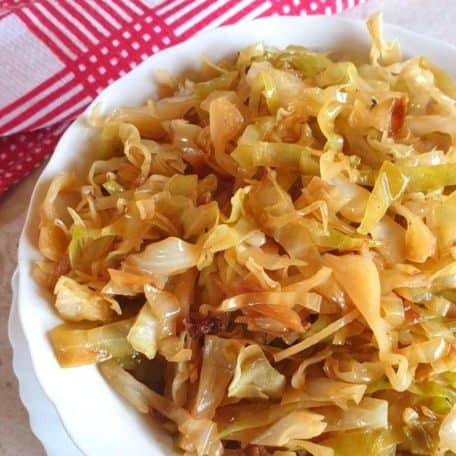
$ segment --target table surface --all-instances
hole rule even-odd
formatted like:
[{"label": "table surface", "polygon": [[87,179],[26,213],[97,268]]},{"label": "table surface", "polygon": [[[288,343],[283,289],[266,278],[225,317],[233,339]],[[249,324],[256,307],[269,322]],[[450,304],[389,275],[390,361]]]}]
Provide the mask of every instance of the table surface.
[{"label": "table surface", "polygon": [[[17,382],[12,370],[11,360],[12,356],[7,334],[7,323],[11,298],[10,280],[16,265],[16,250],[30,196],[41,169],[40,167],[0,199],[0,342],[0,455],[9,456],[39,456],[45,454],[43,448],[30,431],[27,414],[19,399]],[[368,0],[366,4],[343,13],[344,16],[361,19],[365,19],[372,12],[383,11],[386,22],[398,24],[415,31],[444,40],[456,45],[456,29],[454,25],[456,18],[456,5],[453,0],[383,0]]]}]

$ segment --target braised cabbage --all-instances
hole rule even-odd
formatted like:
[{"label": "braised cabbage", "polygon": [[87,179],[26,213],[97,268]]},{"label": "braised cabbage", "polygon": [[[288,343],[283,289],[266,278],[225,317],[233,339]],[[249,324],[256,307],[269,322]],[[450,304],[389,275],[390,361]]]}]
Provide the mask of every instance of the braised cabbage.
[{"label": "braised cabbage", "polygon": [[189,455],[258,455],[295,456],[437,454],[456,451],[456,363],[454,354],[456,322],[456,82],[422,56],[403,59],[398,42],[385,40],[379,14],[367,21],[372,43],[370,58],[362,62],[341,61],[293,44],[281,50],[258,43],[240,51],[237,58],[214,63],[206,61],[194,79],[162,77],[158,84],[163,97],[140,107],[120,108],[105,117],[95,108],[89,122],[99,133],[92,165],[83,179],[65,172],[54,178],[42,204],[39,243],[43,259],[33,267],[37,280],[55,294],[54,308],[65,323],[50,331],[50,340],[61,367],[99,363],[104,378],[141,413],[157,413],[181,451]]}]

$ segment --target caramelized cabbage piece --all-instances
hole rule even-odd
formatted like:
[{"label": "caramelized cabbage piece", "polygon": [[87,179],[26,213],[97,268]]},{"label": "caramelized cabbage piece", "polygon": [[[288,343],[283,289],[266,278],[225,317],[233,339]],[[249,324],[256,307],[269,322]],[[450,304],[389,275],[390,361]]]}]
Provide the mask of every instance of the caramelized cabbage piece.
[{"label": "caramelized cabbage piece", "polygon": [[114,314],[114,308],[120,315],[121,311],[116,301],[108,297],[104,297],[93,291],[87,286],[80,284],[74,280],[66,276],[61,276],[58,280],[54,289],[56,296],[55,307],[61,317],[68,321],[94,321],[105,322],[111,320]]},{"label": "caramelized cabbage piece", "polygon": [[172,237],[168,237],[167,239],[149,244],[143,252],[138,254],[134,254],[127,257],[122,266],[127,271],[136,271],[153,274],[171,275],[178,274],[196,265],[198,260],[200,251],[199,247],[185,242],[180,239]]},{"label": "caramelized cabbage piece", "polygon": [[158,347],[160,341],[168,337],[176,335],[176,318],[180,311],[179,303],[176,296],[166,291],[159,290],[150,285],[145,285],[144,290],[145,296],[147,300],[139,312],[133,325],[128,334],[127,339],[137,352],[144,354],[147,358],[152,359],[155,357]]},{"label": "caramelized cabbage piece", "polygon": [[290,443],[291,440],[308,439],[319,435],[326,429],[326,424],[322,415],[306,410],[300,410],[292,412],[276,422],[253,440],[253,444],[257,444],[271,446],[284,446]]},{"label": "caramelized cabbage piece", "polygon": [[262,350],[258,345],[250,345],[241,349],[238,356],[235,369],[234,376],[229,386],[228,393],[228,397],[234,397],[242,399],[252,398],[269,399],[267,398],[277,399],[281,397],[284,389],[286,380],[285,377],[272,367]]},{"label": "caramelized cabbage piece", "polygon": [[369,197],[364,217],[358,229],[359,233],[366,234],[371,231],[374,227],[383,217],[392,203],[398,200],[404,193],[408,184],[408,177],[402,173],[400,169],[388,161],[385,161],[380,169],[373,189]]},{"label": "caramelized cabbage piece", "polygon": [[78,178],[73,174],[60,174],[54,178],[48,190],[41,207],[40,216],[40,229],[38,245],[43,256],[52,261],[57,262],[62,258],[68,245],[68,239],[62,218],[66,216],[65,211],[57,207],[58,197],[62,194],[77,192],[80,185]]},{"label": "caramelized cabbage piece", "polygon": [[394,456],[396,453],[396,441],[390,431],[380,429],[378,430],[365,430],[349,431],[342,433],[323,441],[324,444],[334,449],[334,454],[342,456],[350,456],[354,454],[368,454],[374,456]]},{"label": "caramelized cabbage piece", "polygon": [[202,363],[200,373],[200,379],[192,411],[192,414],[197,417],[211,418],[215,415],[216,409],[221,403],[227,394],[227,388],[235,369],[236,359],[241,346],[240,341],[223,339],[215,336],[206,336],[202,354]]},{"label": "caramelized cabbage piece", "polygon": [[337,410],[329,408],[319,410],[326,418],[327,422],[327,431],[345,431],[353,429],[388,429],[388,401],[369,397],[365,397],[360,403],[347,408],[347,410]]},{"label": "caramelized cabbage piece", "polygon": [[50,184],[41,207],[38,245],[43,257],[32,269],[38,283],[55,294],[55,310],[64,323],[48,333],[58,362],[63,367],[98,363],[108,383],[142,413],[157,412],[185,455],[333,456],[456,453],[456,356],[456,90],[456,81],[424,57],[403,58],[397,41],[383,35],[381,15],[373,15],[366,24],[372,40],[370,55],[354,62],[292,44],[280,50],[258,42],[219,62],[205,60],[199,74],[158,76],[156,93],[163,95],[141,107],[119,108],[104,117],[95,107],[88,122],[100,134],[91,151],[94,160],[85,174],[59,173]]},{"label": "caramelized cabbage piece", "polygon": [[293,388],[285,392],[282,399],[283,403],[302,401],[311,401],[320,402],[324,404],[328,404],[332,403],[346,410],[350,407],[349,403],[359,404],[366,391],[366,385],[358,385],[334,380],[324,377],[315,377],[317,378],[308,379],[303,387],[299,390]]},{"label": "caramelized cabbage piece", "polygon": [[179,443],[179,447],[185,451],[200,456],[212,455],[217,456],[223,454],[223,448],[217,436],[217,429],[214,422],[206,419],[196,419],[186,410],[176,405],[171,401],[153,391],[137,380],[114,361],[109,361],[99,364],[100,371],[108,383],[120,394],[133,404],[138,411],[142,413],[150,413],[154,411],[164,416],[176,424],[183,436]]},{"label": "caramelized cabbage piece", "polygon": [[92,327],[80,324],[65,324],[55,327],[50,333],[50,339],[59,363],[62,367],[72,367],[87,364],[91,364],[115,358],[121,359],[133,355],[134,349],[127,340],[127,335],[133,324],[134,319],[126,319],[105,325],[96,327]]}]

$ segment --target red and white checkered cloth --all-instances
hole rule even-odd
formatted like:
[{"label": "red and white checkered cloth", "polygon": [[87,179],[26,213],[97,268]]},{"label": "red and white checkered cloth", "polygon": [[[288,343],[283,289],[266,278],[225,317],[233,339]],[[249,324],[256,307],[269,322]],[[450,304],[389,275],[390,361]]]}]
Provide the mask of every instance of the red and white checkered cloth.
[{"label": "red and white checkered cloth", "polygon": [[265,16],[279,15],[334,14],[360,3],[365,0],[38,0],[0,0],[0,195],[39,165],[51,154],[59,137],[68,125],[104,87],[123,75],[152,54],[188,38],[200,30]]}]

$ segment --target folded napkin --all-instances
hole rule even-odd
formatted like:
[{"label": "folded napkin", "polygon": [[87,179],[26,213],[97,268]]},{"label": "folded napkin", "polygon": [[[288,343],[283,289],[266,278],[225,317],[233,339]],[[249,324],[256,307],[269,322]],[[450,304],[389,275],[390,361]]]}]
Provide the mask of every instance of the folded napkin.
[{"label": "folded napkin", "polygon": [[148,56],[188,38],[201,30],[261,17],[277,15],[336,14],[365,0],[143,0],[0,0],[0,195],[49,157],[63,131],[103,88],[132,69]]}]

